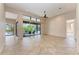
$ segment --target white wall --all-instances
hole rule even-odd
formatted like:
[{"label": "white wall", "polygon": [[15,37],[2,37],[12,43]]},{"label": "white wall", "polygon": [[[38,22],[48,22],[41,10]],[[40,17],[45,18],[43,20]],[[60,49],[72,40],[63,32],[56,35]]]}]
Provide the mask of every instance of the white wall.
[{"label": "white wall", "polygon": [[67,13],[56,16],[52,18],[47,19],[46,23],[47,21],[46,26],[46,32],[47,30],[46,34],[56,36],[62,37],[66,37],[66,20],[75,18],[76,16],[76,15],[75,11],[74,11]]},{"label": "white wall", "polygon": [[77,9],[76,13],[77,17],[76,20],[76,38],[79,39],[79,4],[77,4]]},{"label": "white wall", "polygon": [[48,23],[48,29],[47,27],[48,31],[47,29],[47,34],[55,36],[64,37],[66,36],[65,32],[66,34],[66,21],[64,17],[65,16],[60,15],[62,16],[58,16],[49,20],[48,18],[47,25]]},{"label": "white wall", "polygon": [[76,27],[75,25],[76,30],[76,34],[77,44],[77,50],[79,53],[79,4],[77,4],[76,13]]}]

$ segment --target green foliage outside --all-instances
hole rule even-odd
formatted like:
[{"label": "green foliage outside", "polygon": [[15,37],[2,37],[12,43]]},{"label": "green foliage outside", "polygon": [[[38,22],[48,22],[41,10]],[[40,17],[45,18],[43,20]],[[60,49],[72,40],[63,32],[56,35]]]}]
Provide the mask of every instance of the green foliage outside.
[{"label": "green foliage outside", "polygon": [[23,28],[25,32],[29,32],[33,33],[35,30],[35,26],[30,24],[28,26],[24,25]]},{"label": "green foliage outside", "polygon": [[6,30],[5,28],[6,32],[13,32],[14,28],[10,25],[6,25]]}]

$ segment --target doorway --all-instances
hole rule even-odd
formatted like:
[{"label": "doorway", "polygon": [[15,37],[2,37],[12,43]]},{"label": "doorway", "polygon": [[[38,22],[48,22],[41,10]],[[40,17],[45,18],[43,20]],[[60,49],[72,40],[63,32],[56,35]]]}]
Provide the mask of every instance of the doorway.
[{"label": "doorway", "polygon": [[74,39],[75,37],[75,20],[73,19],[69,19],[71,20],[67,20],[66,23],[66,34],[67,38],[69,38]]}]

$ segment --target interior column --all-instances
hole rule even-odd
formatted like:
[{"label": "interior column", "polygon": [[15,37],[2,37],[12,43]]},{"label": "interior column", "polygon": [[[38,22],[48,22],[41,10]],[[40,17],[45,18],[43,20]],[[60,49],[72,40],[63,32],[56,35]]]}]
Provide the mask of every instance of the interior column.
[{"label": "interior column", "polygon": [[0,3],[0,54],[4,47],[4,45],[5,41],[4,43],[5,37],[5,17],[4,8],[4,4]]},{"label": "interior column", "polygon": [[46,34],[46,18],[42,18],[40,19],[41,21],[41,34],[44,35]]},{"label": "interior column", "polygon": [[23,19],[21,14],[20,17],[19,15],[16,21],[17,23],[17,33],[18,39],[23,39]]},{"label": "interior column", "polygon": [[79,53],[79,4],[77,4],[76,13],[76,27],[75,25],[76,29],[75,27],[76,31],[76,35],[77,45],[77,50]]}]

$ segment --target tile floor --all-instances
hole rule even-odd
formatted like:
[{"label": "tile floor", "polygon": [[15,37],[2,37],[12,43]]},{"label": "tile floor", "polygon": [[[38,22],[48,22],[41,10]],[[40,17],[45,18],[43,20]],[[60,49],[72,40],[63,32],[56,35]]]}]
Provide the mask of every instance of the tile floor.
[{"label": "tile floor", "polygon": [[46,35],[35,35],[37,36],[25,37],[21,40],[19,40],[13,36],[7,36],[5,40],[5,47],[2,53],[0,54],[3,55],[73,55],[77,54],[76,47],[76,43],[75,39],[69,38],[66,39],[58,37]]}]

